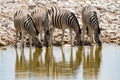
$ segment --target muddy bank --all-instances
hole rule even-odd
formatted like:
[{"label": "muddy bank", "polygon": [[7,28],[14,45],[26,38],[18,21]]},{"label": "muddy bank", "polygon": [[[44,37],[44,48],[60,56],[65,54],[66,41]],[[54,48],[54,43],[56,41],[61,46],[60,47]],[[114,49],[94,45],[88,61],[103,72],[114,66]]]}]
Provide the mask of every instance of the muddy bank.
[{"label": "muddy bank", "polygon": [[[80,26],[82,27],[81,18],[81,14],[82,6],[83,8],[86,4],[90,4],[96,7],[98,10],[100,14],[100,24],[101,32],[102,42],[105,43],[115,43],[120,45],[120,1],[114,0],[108,1],[104,0],[100,1],[96,0],[92,1],[76,0],[64,0],[66,1],[60,0],[59,1],[55,0],[45,1],[41,0],[38,2],[29,2],[25,3],[17,1],[14,2],[9,0],[4,0],[6,1],[0,1],[0,46],[9,45],[13,45],[15,41],[15,30],[13,22],[13,16],[16,10],[22,7],[26,7],[28,10],[32,10],[33,9],[37,6],[39,6],[43,8],[53,6],[59,6],[57,7],[64,8],[70,10],[75,13],[79,21]],[[57,30],[57,28],[55,32],[54,30],[54,35],[53,42],[56,43],[60,43],[61,41],[61,34],[62,34],[61,30]],[[65,33],[64,40],[64,44],[69,44],[70,42],[69,30],[66,30]],[[27,37],[26,39],[28,40]]]}]

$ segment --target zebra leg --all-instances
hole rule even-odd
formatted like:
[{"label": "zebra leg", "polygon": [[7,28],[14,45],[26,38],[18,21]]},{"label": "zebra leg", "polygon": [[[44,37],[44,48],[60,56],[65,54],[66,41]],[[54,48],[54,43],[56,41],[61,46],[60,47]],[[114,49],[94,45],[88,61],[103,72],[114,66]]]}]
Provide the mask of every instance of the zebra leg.
[{"label": "zebra leg", "polygon": [[73,39],[73,32],[71,28],[70,30],[70,34],[71,46],[73,47],[74,46]]},{"label": "zebra leg", "polygon": [[40,30],[39,33],[38,37],[39,39],[40,42],[42,38],[42,30]]},{"label": "zebra leg", "polygon": [[61,45],[63,45],[63,41],[65,30],[62,30],[62,34]]},{"label": "zebra leg", "polygon": [[85,42],[85,36],[86,26],[84,24],[82,30],[83,30],[82,37],[83,42]]},{"label": "zebra leg", "polygon": [[45,42],[45,38],[42,36],[44,36],[43,32],[44,34],[45,30],[40,30],[40,38],[42,42]]},{"label": "zebra leg", "polygon": [[17,48],[17,44],[18,40],[17,41],[18,35],[18,31],[16,31],[16,35],[15,46],[14,44],[15,48]]},{"label": "zebra leg", "polygon": [[100,46],[102,45],[102,43],[100,39],[100,32],[99,34],[96,30],[94,33],[94,38],[96,43]]},{"label": "zebra leg", "polygon": [[50,30],[46,30],[45,33],[45,41],[46,47],[52,46],[51,45],[51,43],[50,36],[51,38],[50,34]]},{"label": "zebra leg", "polygon": [[32,38],[29,34],[29,38],[30,50],[32,50]]},{"label": "zebra leg", "polygon": [[89,32],[90,41],[90,45],[94,45],[93,39],[93,35],[91,30],[89,30],[88,34]]},{"label": "zebra leg", "polygon": [[50,41],[52,45],[53,43],[53,34],[54,28],[51,28],[50,31],[50,38],[51,36]]},{"label": "zebra leg", "polygon": [[21,48],[24,48],[24,31],[22,31],[22,37],[21,44]]}]

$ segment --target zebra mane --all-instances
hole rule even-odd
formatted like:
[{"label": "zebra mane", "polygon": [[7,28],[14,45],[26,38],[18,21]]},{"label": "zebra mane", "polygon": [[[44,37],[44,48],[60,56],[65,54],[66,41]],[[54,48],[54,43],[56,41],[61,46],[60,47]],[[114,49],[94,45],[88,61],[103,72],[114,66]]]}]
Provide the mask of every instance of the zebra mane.
[{"label": "zebra mane", "polygon": [[81,33],[81,31],[79,23],[77,19],[77,18],[73,12],[70,13],[74,16],[75,20],[75,22],[77,22],[79,33],[80,35]]},{"label": "zebra mane", "polygon": [[31,19],[32,22],[34,27],[37,34],[38,36],[39,32],[40,31],[38,31],[34,22],[32,18],[28,13],[27,16],[27,17]]}]

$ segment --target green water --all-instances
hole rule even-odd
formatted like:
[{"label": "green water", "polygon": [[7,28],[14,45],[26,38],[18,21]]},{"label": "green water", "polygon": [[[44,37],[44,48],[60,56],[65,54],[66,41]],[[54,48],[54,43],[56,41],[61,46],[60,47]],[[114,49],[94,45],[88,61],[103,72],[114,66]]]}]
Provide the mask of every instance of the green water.
[{"label": "green water", "polygon": [[25,48],[22,52],[19,47],[17,50],[15,48],[11,47],[9,47],[5,50],[0,50],[0,80],[120,80],[120,46],[115,45],[111,44],[105,44],[101,47],[95,46],[72,47],[66,46],[60,47],[56,47],[54,46],[50,48],[47,48],[43,47],[42,49],[38,49],[32,48],[31,52],[29,48]]}]

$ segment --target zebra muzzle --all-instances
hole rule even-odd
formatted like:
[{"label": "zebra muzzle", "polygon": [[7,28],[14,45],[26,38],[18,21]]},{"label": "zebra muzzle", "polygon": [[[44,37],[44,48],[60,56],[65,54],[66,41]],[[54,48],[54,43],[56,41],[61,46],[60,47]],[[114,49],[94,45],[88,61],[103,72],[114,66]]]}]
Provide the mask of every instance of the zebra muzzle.
[{"label": "zebra muzzle", "polygon": [[33,37],[33,42],[36,47],[41,48],[42,48],[42,44],[41,41],[39,41],[38,37]]}]

